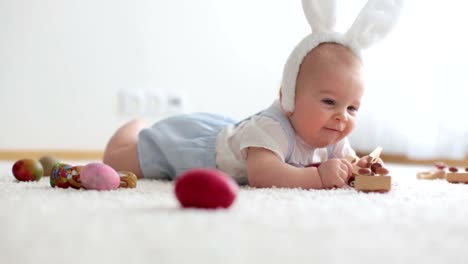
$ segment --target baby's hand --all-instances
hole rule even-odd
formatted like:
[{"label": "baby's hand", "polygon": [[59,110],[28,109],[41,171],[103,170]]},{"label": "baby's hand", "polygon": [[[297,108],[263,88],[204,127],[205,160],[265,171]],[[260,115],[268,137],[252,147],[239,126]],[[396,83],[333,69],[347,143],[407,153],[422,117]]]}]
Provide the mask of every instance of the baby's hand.
[{"label": "baby's hand", "polygon": [[320,164],[318,168],[319,175],[321,179],[324,188],[337,188],[342,187],[347,184],[347,180],[352,174],[352,166],[350,162],[344,159],[330,159]]},{"label": "baby's hand", "polygon": [[[380,175],[387,175],[389,172],[387,168],[386,168],[382,159],[378,158],[374,160],[368,155],[367,155],[358,160],[356,164],[359,167],[368,169],[370,174],[369,175],[379,174]],[[363,174],[366,175],[368,174]]]},{"label": "baby's hand", "polygon": [[383,159],[378,158],[373,162],[372,163],[373,158],[371,156],[367,155],[362,157],[357,161],[356,165],[362,168],[370,168],[372,164],[377,163],[381,165],[383,168],[384,164],[382,160]]}]

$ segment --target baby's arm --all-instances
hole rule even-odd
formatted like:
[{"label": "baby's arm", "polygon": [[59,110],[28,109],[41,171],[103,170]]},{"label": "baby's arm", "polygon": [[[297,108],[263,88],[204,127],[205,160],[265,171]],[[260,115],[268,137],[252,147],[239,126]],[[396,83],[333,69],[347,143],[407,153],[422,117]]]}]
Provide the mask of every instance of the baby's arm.
[{"label": "baby's arm", "polygon": [[331,159],[324,162],[318,167],[311,167],[301,168],[295,167],[284,162],[275,154],[271,151],[264,148],[253,147],[249,147],[247,155],[247,172],[250,185],[256,187],[278,187],[293,188],[316,189],[320,189],[337,187],[341,187],[345,185],[349,176],[351,176],[352,170],[351,164],[347,161],[343,159]]}]

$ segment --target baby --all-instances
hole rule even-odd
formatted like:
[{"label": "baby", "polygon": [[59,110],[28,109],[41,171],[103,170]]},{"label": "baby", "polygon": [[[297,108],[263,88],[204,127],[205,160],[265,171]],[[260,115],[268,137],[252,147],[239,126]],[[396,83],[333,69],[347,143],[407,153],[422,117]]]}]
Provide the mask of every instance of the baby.
[{"label": "baby", "polygon": [[[203,167],[217,168],[231,176],[240,184],[248,184],[255,187],[278,187],[316,189],[344,187],[352,173],[352,164],[344,157],[356,155],[346,138],[354,129],[364,90],[360,49],[367,47],[373,42],[387,34],[397,16],[401,1],[369,0],[346,35],[332,31],[334,24],[334,1],[303,0],[303,8],[313,32],[302,40],[293,51],[285,65],[279,98],[268,108],[239,122],[219,115],[200,113],[175,116],[160,121],[149,128],[142,120],[134,120],[120,127],[109,141],[104,154],[104,162],[117,170],[133,171],[138,177],[162,179],[173,179],[189,169]],[[358,164],[365,166],[368,159],[363,156]],[[376,15],[384,16],[380,24]]]}]

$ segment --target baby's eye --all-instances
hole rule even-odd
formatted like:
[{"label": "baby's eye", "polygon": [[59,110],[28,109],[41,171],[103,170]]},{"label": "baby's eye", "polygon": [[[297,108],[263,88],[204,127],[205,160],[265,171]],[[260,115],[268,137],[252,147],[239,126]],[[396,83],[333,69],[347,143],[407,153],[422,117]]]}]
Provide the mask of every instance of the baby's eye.
[{"label": "baby's eye", "polygon": [[331,105],[331,106],[335,105],[335,101],[331,99],[323,99],[322,102],[327,105]]},{"label": "baby's eye", "polygon": [[358,110],[358,108],[354,106],[350,106],[346,109],[348,109],[348,111],[353,112],[357,112]]}]

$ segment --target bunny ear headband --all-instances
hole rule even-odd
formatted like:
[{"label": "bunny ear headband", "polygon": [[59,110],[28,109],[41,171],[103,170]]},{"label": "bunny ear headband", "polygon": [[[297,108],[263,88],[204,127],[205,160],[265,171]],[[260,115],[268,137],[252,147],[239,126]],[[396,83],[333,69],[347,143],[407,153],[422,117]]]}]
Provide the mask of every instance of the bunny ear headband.
[{"label": "bunny ear headband", "polygon": [[305,15],[312,29],[312,33],[305,37],[293,50],[285,64],[281,86],[282,97],[281,102],[284,110],[291,113],[295,107],[295,98],[296,80],[300,66],[303,60],[310,51],[322,43],[335,43],[340,44],[349,48],[360,58],[360,50],[367,48],[387,35],[391,30],[398,18],[402,5],[403,0],[369,0],[360,12],[352,25],[347,32],[343,34],[334,31],[336,16],[336,0],[302,0],[302,4]]}]

